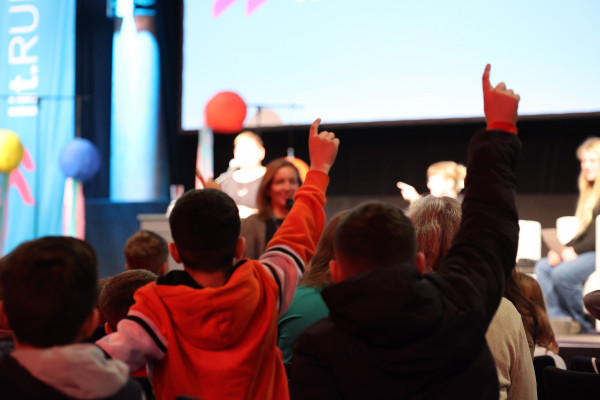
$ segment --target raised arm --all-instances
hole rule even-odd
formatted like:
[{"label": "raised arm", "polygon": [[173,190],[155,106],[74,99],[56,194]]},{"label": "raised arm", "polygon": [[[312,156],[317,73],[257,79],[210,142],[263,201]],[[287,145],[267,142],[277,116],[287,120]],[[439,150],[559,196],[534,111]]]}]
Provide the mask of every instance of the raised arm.
[{"label": "raised arm", "polygon": [[302,186],[297,191],[294,197],[294,205],[281,226],[267,245],[266,252],[258,259],[273,275],[279,286],[281,295],[280,304],[280,315],[286,310],[290,303],[305,266],[312,257],[324,226],[325,220],[324,206],[326,201],[325,191],[329,181],[328,174],[336,158],[339,142],[333,133],[328,131],[318,132],[320,119],[316,119],[311,126],[309,136],[310,169]]},{"label": "raised arm", "polygon": [[485,330],[497,307],[504,290],[506,276],[514,267],[519,233],[517,209],[515,203],[516,177],[515,173],[520,144],[516,136],[516,122],[519,97],[502,82],[493,88],[489,80],[490,68],[488,64],[483,75],[483,87],[484,107],[488,130],[477,132],[473,137],[469,146],[465,193],[462,206],[463,214],[460,227],[440,273],[431,275],[447,298],[460,309],[467,310],[476,317],[481,329]]}]

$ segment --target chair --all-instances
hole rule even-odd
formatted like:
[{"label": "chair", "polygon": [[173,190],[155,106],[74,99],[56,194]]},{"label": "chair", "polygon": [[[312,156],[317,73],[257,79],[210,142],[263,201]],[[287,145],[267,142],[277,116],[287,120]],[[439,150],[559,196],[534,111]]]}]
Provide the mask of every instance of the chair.
[{"label": "chair", "polygon": [[582,400],[597,400],[600,396],[600,375],[582,372],[564,370],[554,367],[546,367],[543,371],[545,390],[545,400],[569,400],[573,399]]},{"label": "chair", "polygon": [[537,386],[537,392],[538,400],[545,400],[545,388],[544,381],[543,372],[546,367],[555,367],[556,364],[552,356],[544,355],[542,356],[537,356],[533,358],[533,363],[535,374]]},{"label": "chair", "polygon": [[520,229],[517,253],[517,264],[521,272],[529,273],[533,272],[533,267],[537,261],[541,258],[541,226],[540,222],[531,220],[519,220],[519,225]]}]

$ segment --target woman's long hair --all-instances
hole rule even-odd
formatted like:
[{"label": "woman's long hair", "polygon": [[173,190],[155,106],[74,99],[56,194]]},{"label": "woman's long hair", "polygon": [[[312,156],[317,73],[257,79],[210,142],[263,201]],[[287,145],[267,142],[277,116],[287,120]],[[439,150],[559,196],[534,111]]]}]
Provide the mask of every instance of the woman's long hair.
[{"label": "woman's long hair", "polygon": [[316,248],[315,254],[307,267],[307,272],[301,280],[299,285],[319,288],[331,283],[332,280],[328,262],[334,258],[334,238],[337,227],[340,221],[349,211],[341,211],[332,218],[324,230]]},{"label": "woman's long hair", "polygon": [[537,318],[537,329],[535,337],[536,345],[543,347],[557,354],[559,351],[559,347],[557,342],[548,316],[544,299],[543,293],[539,284],[535,279],[528,275],[522,273],[518,273],[518,283],[524,296],[532,302],[536,308]]},{"label": "woman's long hair", "polygon": [[[575,214],[578,222],[578,234],[579,234],[586,230],[588,226],[592,221],[594,209],[600,198],[600,179],[597,179],[593,182],[587,181],[582,170],[578,179],[579,197]],[[596,137],[589,137],[577,148],[577,156],[580,161],[582,160],[584,152],[594,152],[600,160],[600,138]]]},{"label": "woman's long hair", "polygon": [[273,210],[271,200],[268,194],[269,189],[278,170],[283,167],[292,167],[296,174],[299,186],[303,183],[296,167],[290,162],[284,158],[277,158],[267,164],[265,173],[263,177],[257,193],[257,201],[258,217],[264,221],[265,221],[273,217]]}]

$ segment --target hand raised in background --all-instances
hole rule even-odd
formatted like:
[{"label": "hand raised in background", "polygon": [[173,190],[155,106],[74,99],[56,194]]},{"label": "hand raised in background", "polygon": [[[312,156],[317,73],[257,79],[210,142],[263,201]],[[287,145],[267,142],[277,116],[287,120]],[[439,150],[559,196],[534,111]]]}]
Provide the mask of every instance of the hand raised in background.
[{"label": "hand raised in background", "polygon": [[309,140],[310,170],[319,170],[327,174],[332,166],[336,158],[339,145],[339,139],[335,137],[333,132],[326,131],[318,132],[318,127],[322,119],[318,118],[312,124],[310,128]]},{"label": "hand raised in background", "polygon": [[496,87],[492,87],[489,77],[490,75],[491,65],[487,64],[483,74],[482,82],[483,84],[484,111],[488,127],[499,124],[507,124],[516,125],[518,104],[520,100],[520,96],[514,93],[512,89],[506,89],[505,82],[500,82]]}]

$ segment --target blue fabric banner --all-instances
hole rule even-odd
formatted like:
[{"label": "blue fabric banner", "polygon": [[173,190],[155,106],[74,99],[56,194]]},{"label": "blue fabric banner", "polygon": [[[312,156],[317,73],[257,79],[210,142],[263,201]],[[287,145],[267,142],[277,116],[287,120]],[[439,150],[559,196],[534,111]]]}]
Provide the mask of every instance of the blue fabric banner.
[{"label": "blue fabric banner", "polygon": [[26,154],[20,166],[11,173],[8,200],[4,207],[7,214],[4,241],[4,255],[21,242],[46,235],[62,235],[62,201],[65,178],[59,167],[59,155],[62,148],[74,138],[75,81],[75,0],[0,0],[0,128],[9,129],[17,134],[26,150]]}]

